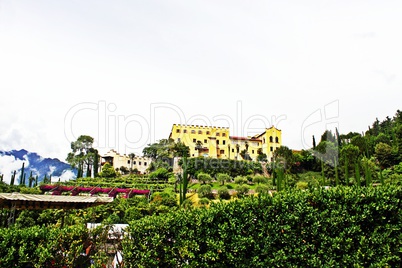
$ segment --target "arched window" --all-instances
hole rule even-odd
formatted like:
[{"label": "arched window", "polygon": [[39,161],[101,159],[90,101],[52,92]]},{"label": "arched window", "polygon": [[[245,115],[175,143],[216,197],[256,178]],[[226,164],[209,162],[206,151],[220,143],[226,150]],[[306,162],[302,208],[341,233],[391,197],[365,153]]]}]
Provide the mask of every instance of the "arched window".
[{"label": "arched window", "polygon": [[269,139],[272,144],[273,141],[273,137],[271,136],[270,135]]},{"label": "arched window", "polygon": [[279,138],[277,137],[275,137],[275,142],[278,143],[279,143]]}]

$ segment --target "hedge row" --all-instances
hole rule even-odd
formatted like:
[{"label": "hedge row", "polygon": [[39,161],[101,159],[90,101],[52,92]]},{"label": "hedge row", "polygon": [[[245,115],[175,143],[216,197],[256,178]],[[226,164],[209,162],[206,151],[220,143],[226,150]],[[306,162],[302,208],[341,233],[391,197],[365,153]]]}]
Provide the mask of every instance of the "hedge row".
[{"label": "hedge row", "polygon": [[74,226],[61,228],[35,226],[33,227],[20,229],[16,228],[0,228],[0,267],[32,267],[31,264],[35,267],[81,267],[87,263],[89,267],[89,258],[82,255],[85,245],[88,240],[88,230],[83,226]]},{"label": "hedge row", "polygon": [[326,190],[281,192],[272,196],[254,197],[227,203],[220,203],[213,205],[208,209],[204,208],[187,211],[178,211],[162,215],[143,218],[130,224],[130,235],[122,242],[126,267],[369,267],[398,267],[402,260],[402,222],[400,213],[402,194],[402,187],[389,186],[374,188],[357,188],[338,187]]}]

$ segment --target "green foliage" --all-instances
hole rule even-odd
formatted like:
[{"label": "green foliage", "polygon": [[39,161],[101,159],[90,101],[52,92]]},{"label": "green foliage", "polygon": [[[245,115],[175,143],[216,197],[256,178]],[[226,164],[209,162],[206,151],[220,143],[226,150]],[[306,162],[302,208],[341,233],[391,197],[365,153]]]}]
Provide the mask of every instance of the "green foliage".
[{"label": "green foliage", "polygon": [[209,185],[201,185],[198,190],[197,192],[199,197],[202,198],[207,198],[212,199],[213,197],[212,191],[212,187]]},{"label": "green foliage", "polygon": [[110,163],[105,163],[102,168],[102,171],[98,174],[102,177],[105,178],[115,178],[117,176],[116,172],[113,167],[113,166],[110,165]]},{"label": "green foliage", "polygon": [[227,187],[223,186],[218,189],[218,195],[220,199],[229,200],[231,197],[229,191]]},{"label": "green foliage", "polygon": [[382,169],[390,167],[394,164],[394,154],[391,146],[385,143],[381,142],[375,146],[375,155]]},{"label": "green foliage", "polygon": [[231,178],[228,174],[224,173],[218,173],[216,176],[217,181],[221,183],[221,185],[224,185],[225,182],[229,182],[231,179]]},{"label": "green foliage", "polygon": [[265,183],[269,180],[265,177],[260,175],[257,175],[252,178],[253,183],[258,183],[256,184]]},{"label": "green foliage", "polygon": [[246,177],[242,176],[238,176],[234,178],[234,182],[237,184],[246,184],[248,181]]},{"label": "green foliage", "polygon": [[77,140],[71,143],[71,151],[68,155],[66,159],[69,164],[73,167],[78,169],[77,177],[83,177],[84,173],[87,177],[91,177],[92,171],[94,164],[98,165],[98,161],[99,155],[97,150],[93,148],[94,139],[90,136],[86,135],[80,135]]},{"label": "green foliage", "polygon": [[402,219],[399,212],[402,195],[402,187],[348,188],[340,186],[329,190],[303,191],[293,191],[278,193],[272,197],[268,195],[237,200],[232,202],[212,204],[209,209],[202,208],[188,211],[179,211],[146,218],[130,223],[129,234],[124,240],[122,245],[127,267],[399,267],[402,260],[402,241],[401,237]]},{"label": "green foliage", "polygon": [[230,177],[243,176],[249,175],[253,173],[262,173],[262,168],[261,163],[252,161],[241,161],[225,159],[219,159],[204,157],[199,157],[197,158],[192,158],[188,159],[188,171],[190,176],[194,177],[200,172],[209,174],[213,177],[216,177],[217,174],[222,173],[228,174]]},{"label": "green foliage", "polygon": [[198,203],[201,205],[205,205],[203,206],[208,205],[210,204],[210,200],[209,199],[204,197],[204,198],[199,199]]},{"label": "green foliage", "polygon": [[197,174],[197,180],[203,184],[208,183],[212,181],[212,177],[209,174],[200,172],[200,173]]},{"label": "green foliage", "polygon": [[255,189],[255,191],[259,194],[269,194],[271,189],[271,187],[269,185],[262,184],[258,185]]},{"label": "green foliage", "polygon": [[[62,228],[33,226],[29,228],[0,228],[0,262],[2,267],[25,267],[30,264],[34,267],[51,267],[55,265],[58,267],[77,267],[79,257],[84,251],[84,246],[88,239],[87,229],[83,226],[75,226]],[[89,256],[85,260],[89,265]]]},{"label": "green foliage", "polygon": [[242,184],[237,186],[236,187],[237,197],[241,198],[245,196],[249,191],[249,189],[250,189],[248,185]]},{"label": "green foliage", "polygon": [[307,189],[309,185],[308,182],[303,181],[299,181],[296,183],[296,187],[297,189],[301,189],[303,190]]},{"label": "green foliage", "polygon": [[170,172],[165,168],[158,168],[156,171],[152,172],[149,174],[149,178],[154,179],[166,180],[167,181],[173,174]]}]

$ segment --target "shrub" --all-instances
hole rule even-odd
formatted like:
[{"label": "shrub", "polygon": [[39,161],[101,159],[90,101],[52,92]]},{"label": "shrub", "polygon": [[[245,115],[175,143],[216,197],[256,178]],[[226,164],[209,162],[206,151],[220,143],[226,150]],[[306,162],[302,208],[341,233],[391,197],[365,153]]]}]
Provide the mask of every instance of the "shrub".
[{"label": "shrub", "polygon": [[212,189],[210,185],[201,185],[198,190],[198,196],[201,198],[205,197],[206,198],[213,198],[212,191]]},{"label": "shrub", "polygon": [[152,171],[149,175],[149,178],[154,179],[158,179],[165,180],[167,181],[171,176],[171,172],[170,172],[165,168],[158,168],[158,169],[153,172]]},{"label": "shrub", "polygon": [[218,195],[220,199],[229,200],[231,197],[227,187],[222,187],[218,189]]},{"label": "shrub", "polygon": [[269,194],[270,188],[268,185],[263,185],[265,184],[256,186],[255,191],[260,194]]},{"label": "shrub", "polygon": [[204,197],[204,198],[199,199],[198,203],[201,205],[207,205],[211,202],[210,201],[209,199]]},{"label": "shrub", "polygon": [[246,177],[242,176],[238,176],[234,178],[234,182],[237,184],[244,184],[248,182],[246,181],[248,181]]},{"label": "shrub", "polygon": [[269,180],[265,177],[260,175],[257,175],[252,178],[253,183],[258,183],[256,184],[265,183]]},{"label": "shrub", "polygon": [[229,182],[231,179],[231,178],[228,174],[224,173],[220,173],[216,175],[216,177],[217,181],[221,183],[221,185],[224,185],[225,182]]},{"label": "shrub", "polygon": [[296,183],[296,188],[299,189],[303,189],[303,190],[308,188],[308,182],[302,181],[300,181]]},{"label": "shrub", "polygon": [[339,267],[399,267],[402,260],[402,243],[401,234],[402,218],[400,214],[402,194],[402,187],[393,186],[381,187],[339,187],[326,190],[320,189],[312,191],[292,191],[241,199],[231,202],[221,202],[211,205],[209,209],[197,209],[185,211],[170,212],[164,215],[147,217],[131,222],[129,232],[122,244],[125,262],[130,267]]},{"label": "shrub", "polygon": [[208,174],[204,173],[199,173],[197,176],[198,181],[202,182],[204,184],[208,182],[208,183],[212,181],[212,177]]},{"label": "shrub", "polygon": [[249,186],[247,185],[238,185],[236,188],[237,193],[237,197],[241,198],[249,192]]}]

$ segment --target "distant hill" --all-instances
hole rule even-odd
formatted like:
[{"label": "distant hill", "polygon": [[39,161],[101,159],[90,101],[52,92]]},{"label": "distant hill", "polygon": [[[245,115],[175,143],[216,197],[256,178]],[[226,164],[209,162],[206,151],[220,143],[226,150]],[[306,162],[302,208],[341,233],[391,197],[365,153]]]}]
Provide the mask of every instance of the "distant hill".
[{"label": "distant hill", "polygon": [[25,163],[24,172],[27,178],[29,177],[31,172],[34,177],[38,176],[38,182],[42,181],[46,175],[47,177],[52,176],[52,181],[60,179],[62,181],[76,178],[77,170],[72,168],[69,164],[63,162],[56,158],[45,158],[41,156],[34,152],[29,152],[23,149],[22,150],[0,151],[0,174],[4,174],[4,181],[8,183],[10,182],[11,174],[16,170],[16,183],[19,182],[19,176],[21,173],[22,163]]}]

